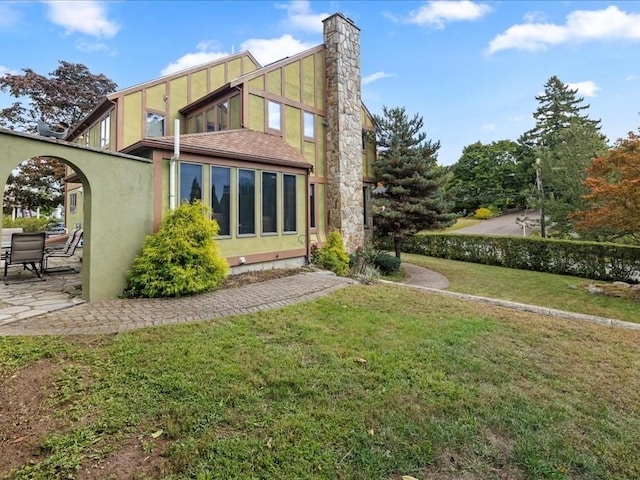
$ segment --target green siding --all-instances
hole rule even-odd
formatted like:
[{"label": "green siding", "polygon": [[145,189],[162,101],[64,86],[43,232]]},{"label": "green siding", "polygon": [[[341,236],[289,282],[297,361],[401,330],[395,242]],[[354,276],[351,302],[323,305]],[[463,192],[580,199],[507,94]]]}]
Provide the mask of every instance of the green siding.
[{"label": "green siding", "polygon": [[267,73],[267,92],[277,95],[283,95],[281,90],[282,84],[281,69],[278,69]]},{"label": "green siding", "polygon": [[[309,56],[301,60],[302,78],[302,102],[307,105],[314,107],[315,105],[315,75],[314,56]],[[322,79],[317,80],[322,82]]]},{"label": "green siding", "polygon": [[138,91],[125,96],[123,100],[124,117],[123,132],[123,148],[134,143],[140,139],[143,133],[142,124],[142,91]]},{"label": "green siding", "polygon": [[242,59],[238,58],[228,62],[228,73],[226,81],[232,80],[242,75]]},{"label": "green siding", "polygon": [[225,78],[225,64],[221,64],[210,68],[210,91],[215,90],[220,87],[226,83]]},{"label": "green siding", "polygon": [[284,95],[287,99],[299,102],[301,94],[300,75],[300,62],[295,62],[284,67],[284,91],[285,89]]},{"label": "green siding", "polygon": [[265,88],[265,82],[264,75],[261,75],[249,81],[249,85],[250,89],[263,91]]},{"label": "green siding", "polygon": [[146,90],[146,104],[148,109],[159,111],[165,111],[166,105],[164,99],[166,95],[166,83],[162,83],[151,87]]},{"label": "green siding", "polygon": [[316,122],[316,127],[317,131],[316,135],[317,141],[317,161],[315,167],[315,174],[321,177],[325,176],[325,165],[326,161],[325,154],[325,128],[322,122]]},{"label": "green siding", "polygon": [[257,65],[247,56],[243,56],[242,58],[242,62],[243,74],[245,74],[253,71],[257,69]]},{"label": "green siding", "polygon": [[241,128],[241,116],[240,99],[240,95],[235,95],[229,99],[229,129],[236,129]]},{"label": "green siding", "polygon": [[179,118],[179,114],[178,110],[188,103],[188,76],[184,75],[175,79],[170,82],[170,91],[169,95],[170,99],[170,110],[166,119],[165,120],[167,123],[166,127],[168,127],[167,132],[174,133],[173,130],[174,125],[172,119]]},{"label": "green siding", "polygon": [[208,93],[207,78],[207,69],[202,70],[198,71],[191,74],[191,101],[194,101],[204,96]]},{"label": "green siding", "polygon": [[286,105],[284,107],[285,123],[284,130],[285,136],[285,140],[298,151],[301,151],[302,140],[301,121],[301,110],[297,108]]},{"label": "green siding", "polygon": [[317,81],[315,86],[316,90],[315,106],[320,109],[324,109],[324,57],[323,52],[318,52],[315,56],[315,67],[316,77]]},{"label": "green siding", "polygon": [[263,98],[255,95],[250,94],[249,97],[248,114],[248,118],[247,127],[252,130],[264,132],[265,128],[265,102]]}]

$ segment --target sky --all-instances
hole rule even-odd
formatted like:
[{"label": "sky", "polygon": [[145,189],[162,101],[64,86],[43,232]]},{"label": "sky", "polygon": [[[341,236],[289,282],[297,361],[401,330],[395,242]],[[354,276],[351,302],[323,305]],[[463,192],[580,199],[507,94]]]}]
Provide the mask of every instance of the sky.
[{"label": "sky", "polygon": [[[19,73],[25,67],[45,76],[56,69],[60,60],[86,65],[92,73],[106,75],[122,89],[229,54],[247,49],[264,65],[322,43],[322,19],[338,11],[354,21],[361,30],[362,101],[373,114],[382,114],[382,107],[405,107],[408,114],[422,116],[427,139],[441,143],[437,161],[443,166],[457,162],[465,146],[479,141],[485,144],[505,139],[515,140],[534,125],[533,114],[538,105],[535,96],[543,92],[545,83],[554,75],[579,92],[590,118],[602,120],[602,131],[612,143],[640,127],[640,1],[285,1],[68,1],[0,1],[0,74]],[[0,108],[8,106],[15,100],[0,92]]]}]

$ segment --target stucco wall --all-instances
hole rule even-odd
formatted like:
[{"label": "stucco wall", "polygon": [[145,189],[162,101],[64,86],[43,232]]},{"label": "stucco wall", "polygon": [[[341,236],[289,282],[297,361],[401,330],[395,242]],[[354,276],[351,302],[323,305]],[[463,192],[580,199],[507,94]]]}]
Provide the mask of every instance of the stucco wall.
[{"label": "stucco wall", "polygon": [[126,273],[140,249],[145,236],[152,232],[152,166],[150,162],[134,157],[107,153],[74,144],[0,129],[0,176],[6,180],[11,171],[24,159],[43,156],[60,158],[72,167],[81,179],[83,187],[84,211],[83,227],[85,237],[82,273],[84,299],[93,300],[118,297],[125,285]]}]

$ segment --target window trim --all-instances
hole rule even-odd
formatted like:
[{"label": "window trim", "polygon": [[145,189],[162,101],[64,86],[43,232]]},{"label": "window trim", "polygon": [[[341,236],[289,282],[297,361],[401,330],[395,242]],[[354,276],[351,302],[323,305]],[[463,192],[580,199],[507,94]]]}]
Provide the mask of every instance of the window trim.
[{"label": "window trim", "polygon": [[[236,171],[237,179],[236,178],[237,192],[236,198],[237,202],[236,208],[237,212],[237,237],[242,238],[253,237],[257,236],[256,221],[256,215],[257,211],[256,206],[257,193],[256,184],[256,170],[238,167]],[[240,183],[241,171],[253,172],[253,194],[254,198],[253,205],[253,231],[250,233],[240,233],[241,223],[240,219],[241,209],[240,197],[241,193]]]},{"label": "window trim", "polygon": [[316,183],[309,183],[309,227],[311,231],[317,231],[317,226],[317,192]]},{"label": "window trim", "polygon": [[[145,137],[152,138],[159,136],[165,136],[167,127],[167,120],[165,112],[154,111],[152,110],[147,110],[145,116],[145,121],[144,125],[145,131]],[[155,116],[162,117],[162,132],[160,135],[154,136],[149,135],[149,116]]]},{"label": "window trim", "polygon": [[[302,113],[302,129],[303,137],[306,139],[315,141],[315,117],[316,117],[314,113],[303,110]],[[311,115],[311,135],[307,135],[307,125],[306,118]]]},{"label": "window trim", "polygon": [[228,171],[229,179],[229,193],[228,216],[228,233],[224,234],[219,234],[216,238],[226,239],[232,237],[233,228],[232,201],[234,193],[232,189],[233,183],[233,176],[232,174],[233,168],[228,166],[223,165],[211,164],[210,167],[210,188],[211,192],[210,199],[212,219],[215,214],[213,207],[213,202],[214,198],[213,194],[214,178],[214,168],[224,169]]},{"label": "window trim", "polygon": [[[297,216],[298,212],[297,205],[297,174],[291,174],[283,173],[282,188],[282,210],[283,214],[282,231],[284,235],[298,234],[298,225]],[[293,212],[295,230],[286,230],[287,216],[287,207],[286,184],[286,177],[293,177],[294,197],[292,204]]]},{"label": "window trim", "polygon": [[110,114],[100,120],[100,149],[110,149],[110,135],[111,131],[110,120]]},{"label": "window trim", "polygon": [[[261,196],[260,200],[261,206],[260,214],[261,218],[260,225],[261,229],[260,231],[262,236],[271,236],[278,235],[279,231],[279,222],[280,218],[279,212],[280,208],[279,194],[280,176],[277,171],[265,170],[260,170],[261,186]],[[274,210],[275,214],[274,228],[273,231],[264,231],[265,205],[265,193],[264,176],[267,175],[275,175],[275,190],[274,194],[275,206]]]},{"label": "window trim", "polygon": [[[265,128],[267,132],[282,134],[283,130],[283,104],[270,99],[266,99],[265,108],[266,109],[265,116]],[[271,122],[270,107],[272,105],[277,106],[279,111],[279,127],[275,128],[271,126]]]}]

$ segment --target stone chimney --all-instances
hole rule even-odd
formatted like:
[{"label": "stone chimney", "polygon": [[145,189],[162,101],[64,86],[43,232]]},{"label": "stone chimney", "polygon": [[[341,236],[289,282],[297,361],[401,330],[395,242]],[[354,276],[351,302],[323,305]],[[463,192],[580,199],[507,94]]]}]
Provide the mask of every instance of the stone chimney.
[{"label": "stone chimney", "polygon": [[325,71],[326,89],[326,145],[328,225],[330,230],[338,230],[343,237],[347,251],[352,253],[359,247],[364,245],[362,138],[360,53],[360,29],[349,19],[338,13],[324,20]]}]

